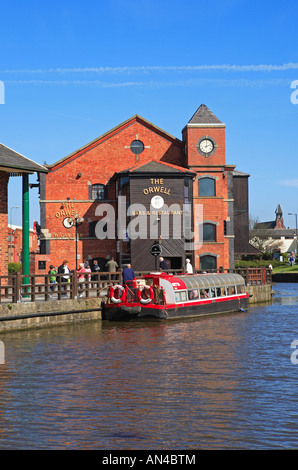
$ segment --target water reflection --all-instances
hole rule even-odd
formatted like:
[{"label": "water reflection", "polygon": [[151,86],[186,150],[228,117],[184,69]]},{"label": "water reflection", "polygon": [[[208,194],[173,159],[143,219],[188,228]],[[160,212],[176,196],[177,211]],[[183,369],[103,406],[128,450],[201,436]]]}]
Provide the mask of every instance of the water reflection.
[{"label": "water reflection", "polygon": [[153,322],[120,323],[98,322],[3,334],[6,351],[6,364],[0,368],[0,448],[35,449],[165,449],[294,448],[298,446],[296,382],[298,369],[290,363],[290,343],[298,337],[296,316],[298,312],[297,303],[289,303],[289,294],[293,300],[298,297],[297,286],[277,285],[273,303],[251,308],[246,312],[201,319],[163,323]]}]

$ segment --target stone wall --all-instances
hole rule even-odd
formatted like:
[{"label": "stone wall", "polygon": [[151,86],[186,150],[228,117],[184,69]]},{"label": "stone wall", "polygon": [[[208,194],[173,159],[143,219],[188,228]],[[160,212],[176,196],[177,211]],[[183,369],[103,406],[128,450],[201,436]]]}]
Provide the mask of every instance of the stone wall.
[{"label": "stone wall", "polygon": [[0,306],[0,333],[11,330],[18,329],[36,328],[40,327],[65,324],[72,322],[99,320],[102,318],[101,311],[101,304],[102,300],[98,297],[93,299],[77,300],[64,300],[62,301],[56,300],[48,302],[35,302],[8,304]]},{"label": "stone wall", "polygon": [[249,301],[250,304],[260,303],[264,302],[268,302],[272,300],[272,295],[273,293],[271,284],[266,284],[262,285],[252,286],[247,286],[247,290],[250,296]]}]

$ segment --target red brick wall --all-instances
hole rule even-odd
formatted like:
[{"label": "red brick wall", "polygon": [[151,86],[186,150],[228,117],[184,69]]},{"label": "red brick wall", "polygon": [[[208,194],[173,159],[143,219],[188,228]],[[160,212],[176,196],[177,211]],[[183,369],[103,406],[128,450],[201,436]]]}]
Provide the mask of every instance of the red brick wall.
[{"label": "red brick wall", "polygon": [[[212,176],[216,178],[216,197],[200,197],[198,192],[199,186],[199,178],[194,183],[193,190],[194,204],[203,204],[203,221],[211,221],[216,224],[216,242],[204,242],[195,250],[194,257],[194,264],[197,269],[200,269],[200,255],[204,253],[213,254],[217,256],[217,267],[229,268],[229,240],[224,237],[224,222],[228,217],[228,206],[227,202],[228,196],[228,178],[226,177],[225,158],[225,127],[194,127],[190,126],[184,129],[183,137],[187,143],[187,158],[188,164],[192,170],[197,172],[198,176]],[[213,138],[217,145],[216,151],[208,157],[201,155],[197,150],[196,145],[199,139],[206,135]]]},{"label": "red brick wall", "polygon": [[[225,164],[225,127],[188,127],[183,133],[183,137],[187,142],[187,162],[189,166],[196,165],[221,165]],[[217,145],[216,151],[209,157],[202,156],[197,150],[196,145],[200,138],[207,135],[214,139]]]},{"label": "red brick wall", "polygon": [[[69,259],[69,266],[72,270],[75,266],[75,228],[67,229],[62,225],[63,219],[68,215],[72,216],[77,213],[86,220],[78,229],[79,238],[78,245],[79,263],[88,257],[96,257],[100,256],[104,258],[108,255],[116,257],[116,240],[108,240],[88,239],[89,233],[89,221],[99,220],[95,215],[95,210],[99,203],[90,204],[89,199],[89,184],[106,184],[115,173],[140,164],[144,164],[152,160],[160,161],[184,167],[183,145],[181,141],[170,136],[136,117],[115,129],[98,140],[51,167],[46,177],[46,200],[55,202],[47,202],[45,218],[46,227],[51,235],[50,259],[53,264],[58,265],[65,259]],[[147,148],[143,152],[137,159],[129,148],[131,142],[136,139],[141,140]],[[109,201],[114,200],[115,205],[115,188],[110,186],[109,195]],[[70,202],[65,209],[60,201],[70,198]],[[69,237],[68,241],[64,237]]]},{"label": "red brick wall", "polygon": [[[183,132],[183,143],[138,117],[134,117],[96,140],[53,165],[46,177],[46,203],[45,218],[46,226],[51,238],[50,261],[58,267],[64,259],[68,259],[70,268],[75,268],[75,228],[67,229],[62,226],[63,219],[68,215],[73,216],[77,213],[86,220],[79,229],[78,252],[80,257],[78,263],[88,258],[112,256],[117,257],[115,240],[99,240],[95,238],[89,238],[89,221],[99,220],[95,215],[95,210],[98,204],[89,202],[89,186],[98,183],[106,185],[114,173],[155,160],[184,167],[188,165],[191,170],[196,171],[198,175],[213,175],[216,179],[216,197],[203,198],[198,196],[198,179],[194,183],[194,204],[204,204],[203,219],[216,223],[217,231],[216,242],[205,242],[194,254],[193,264],[200,269],[199,255],[203,253],[214,253],[217,257],[217,267],[229,268],[229,240],[224,235],[224,220],[228,220],[228,178],[224,176],[228,170],[225,163],[225,127],[186,127]],[[206,134],[217,142],[217,148],[213,155],[207,158],[199,154],[196,148],[197,140]],[[147,147],[138,158],[129,150],[130,143],[137,138]],[[116,205],[115,196],[115,188],[110,186],[108,200]],[[63,203],[68,197],[69,201],[66,208]]]}]

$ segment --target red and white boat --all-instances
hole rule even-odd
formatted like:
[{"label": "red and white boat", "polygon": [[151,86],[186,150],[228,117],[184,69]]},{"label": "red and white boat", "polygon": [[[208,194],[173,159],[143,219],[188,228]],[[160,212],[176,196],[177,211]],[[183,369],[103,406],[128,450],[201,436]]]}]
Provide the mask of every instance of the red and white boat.
[{"label": "red and white boat", "polygon": [[245,282],[241,276],[235,273],[219,274],[193,274],[171,275],[164,273],[152,273],[141,278],[130,281],[131,285],[115,285],[110,288],[107,301],[103,307],[103,319],[113,321],[148,318],[171,319],[194,317],[239,311],[244,311],[248,305],[249,295],[246,291]]}]

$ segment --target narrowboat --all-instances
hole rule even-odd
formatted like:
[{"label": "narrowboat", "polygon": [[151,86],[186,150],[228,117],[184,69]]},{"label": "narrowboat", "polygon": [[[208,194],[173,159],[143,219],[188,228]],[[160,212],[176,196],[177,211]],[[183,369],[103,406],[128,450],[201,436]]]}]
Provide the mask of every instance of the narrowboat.
[{"label": "narrowboat", "polygon": [[193,274],[171,275],[164,273],[152,273],[129,282],[124,285],[114,285],[110,287],[107,300],[103,307],[103,319],[114,321],[149,318],[166,319],[174,319],[209,315],[239,311],[245,311],[248,305],[249,295],[246,291],[245,282],[242,276],[235,273],[211,274]]}]

